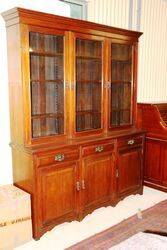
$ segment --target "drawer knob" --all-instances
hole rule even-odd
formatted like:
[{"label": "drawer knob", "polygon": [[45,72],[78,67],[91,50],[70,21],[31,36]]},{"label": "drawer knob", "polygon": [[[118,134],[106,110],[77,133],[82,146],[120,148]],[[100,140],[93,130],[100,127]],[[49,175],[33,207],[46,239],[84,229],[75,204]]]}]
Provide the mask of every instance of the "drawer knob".
[{"label": "drawer knob", "polygon": [[95,148],[95,152],[102,152],[104,149],[104,147],[102,146],[98,146]]},{"label": "drawer knob", "polygon": [[55,160],[58,161],[63,161],[65,157],[64,154],[58,154],[55,156]]},{"label": "drawer knob", "polygon": [[131,139],[133,140],[129,140],[127,144],[129,145],[133,145],[135,142],[135,140]]}]

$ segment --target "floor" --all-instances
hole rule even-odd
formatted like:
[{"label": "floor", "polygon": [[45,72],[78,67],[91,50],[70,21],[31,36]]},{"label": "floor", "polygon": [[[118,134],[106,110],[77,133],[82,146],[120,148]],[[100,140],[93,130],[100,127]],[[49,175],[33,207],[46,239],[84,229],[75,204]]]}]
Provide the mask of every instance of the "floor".
[{"label": "floor", "polygon": [[47,250],[45,249],[54,250],[63,250],[68,247],[82,240],[108,228],[133,215],[137,213],[141,214],[140,210],[146,209],[163,200],[167,199],[167,193],[162,192],[146,187],[145,186],[143,195],[132,195],[119,202],[115,208],[109,206],[105,208],[103,207],[96,210],[91,214],[87,216],[80,222],[75,221],[68,223],[64,223],[55,227],[52,231],[48,232],[38,241],[33,240],[22,246],[16,248],[14,249],[21,250]]}]

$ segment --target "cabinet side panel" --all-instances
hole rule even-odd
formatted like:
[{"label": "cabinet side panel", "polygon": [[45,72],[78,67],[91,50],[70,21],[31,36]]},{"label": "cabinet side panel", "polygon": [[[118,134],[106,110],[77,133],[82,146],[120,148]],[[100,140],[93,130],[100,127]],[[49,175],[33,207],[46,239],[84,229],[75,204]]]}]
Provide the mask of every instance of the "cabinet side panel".
[{"label": "cabinet side panel", "polygon": [[146,149],[145,166],[145,180],[148,181],[148,180],[156,183],[160,183],[161,181],[161,172],[160,165],[161,149],[161,145],[158,141],[152,140],[147,139],[146,142]]},{"label": "cabinet side panel", "polygon": [[167,143],[166,141],[163,145],[162,143],[162,147],[161,152],[162,150],[161,156],[161,160],[162,176],[162,181],[163,185],[167,187]]},{"label": "cabinet side panel", "polygon": [[11,140],[13,144],[22,144],[23,142],[23,106],[22,97],[23,99],[22,92],[21,70],[21,62],[20,41],[20,29],[18,24],[16,24],[16,25],[8,27],[7,30],[7,37],[8,59],[8,65],[9,85],[9,89],[10,111],[10,118],[11,136]]},{"label": "cabinet side panel", "polygon": [[29,154],[21,150],[14,148],[12,148],[13,169],[13,180],[15,185],[30,193],[31,194],[33,193],[35,176],[34,177],[33,162],[32,155]]}]

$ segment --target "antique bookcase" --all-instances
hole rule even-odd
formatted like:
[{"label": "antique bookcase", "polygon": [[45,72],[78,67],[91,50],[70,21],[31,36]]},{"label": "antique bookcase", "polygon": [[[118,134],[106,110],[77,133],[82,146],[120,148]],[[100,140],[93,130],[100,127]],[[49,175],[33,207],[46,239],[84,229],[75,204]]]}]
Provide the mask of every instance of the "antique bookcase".
[{"label": "antique bookcase", "polygon": [[59,223],[75,219],[81,220],[84,216],[100,206],[114,205],[121,199],[130,194],[142,193],[144,132],[136,127],[136,100],[137,78],[137,57],[138,39],[142,33],[105,26],[89,22],[18,8],[2,13],[6,22],[7,32],[9,83],[10,101],[11,143],[13,162],[13,179],[15,185],[31,193],[33,228],[33,236],[37,239],[44,233]]}]

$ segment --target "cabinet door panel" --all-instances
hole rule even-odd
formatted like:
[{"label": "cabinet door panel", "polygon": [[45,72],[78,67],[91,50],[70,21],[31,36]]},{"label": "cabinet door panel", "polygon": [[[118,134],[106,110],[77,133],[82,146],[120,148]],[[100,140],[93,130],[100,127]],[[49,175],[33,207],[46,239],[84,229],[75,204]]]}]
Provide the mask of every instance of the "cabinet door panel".
[{"label": "cabinet door panel", "polygon": [[61,220],[61,218],[66,217],[68,220],[68,217],[75,216],[76,212],[76,173],[77,169],[75,164],[70,164],[66,165],[54,166],[50,168],[46,167],[41,170],[40,171],[41,193],[40,192],[41,198],[42,220],[42,224],[48,223],[53,220]]},{"label": "cabinet door panel", "polygon": [[155,141],[147,140],[146,143],[145,163],[145,180],[152,181],[156,183],[160,183],[161,181],[161,169],[160,162],[161,148],[161,144]]},{"label": "cabinet door panel", "polygon": [[139,188],[142,184],[142,149],[140,148],[132,148],[130,149],[121,149],[119,150],[118,163],[118,170],[119,174],[118,179],[118,193],[119,195],[123,193],[125,193],[131,190],[133,190]]},{"label": "cabinet door panel", "polygon": [[111,184],[113,189],[112,191],[114,192],[114,186],[111,182],[114,169],[112,164],[111,155],[104,155],[102,156],[98,156],[90,158],[84,160],[83,173],[83,178],[85,182],[84,206],[84,210],[94,209],[95,208],[110,200],[111,192]]}]

